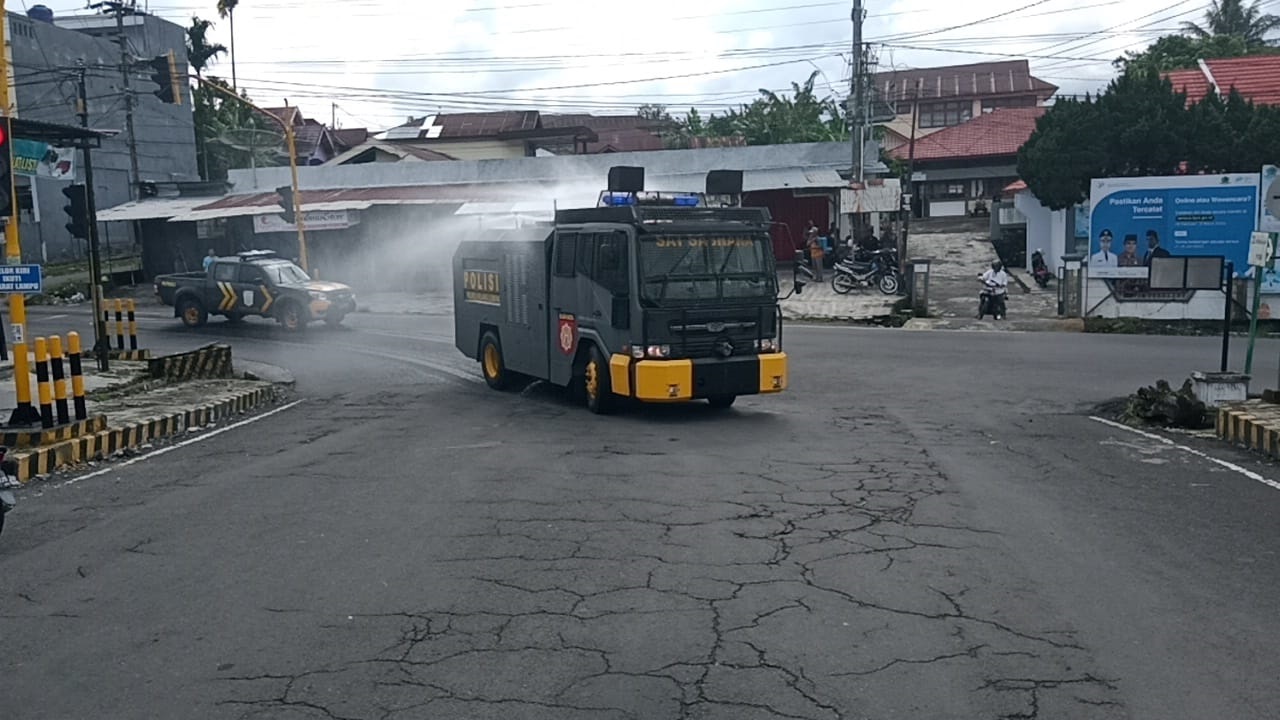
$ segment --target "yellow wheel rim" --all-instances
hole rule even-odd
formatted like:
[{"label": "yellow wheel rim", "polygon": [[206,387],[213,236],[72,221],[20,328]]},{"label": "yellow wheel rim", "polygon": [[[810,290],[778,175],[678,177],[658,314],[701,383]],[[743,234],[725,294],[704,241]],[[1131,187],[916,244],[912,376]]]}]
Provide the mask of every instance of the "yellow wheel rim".
[{"label": "yellow wheel rim", "polygon": [[497,378],[501,370],[501,364],[499,354],[495,345],[490,344],[485,347],[484,354],[484,367],[486,375],[491,378]]},{"label": "yellow wheel rim", "polygon": [[593,360],[588,362],[586,369],[585,385],[588,396],[595,399],[599,393],[599,380],[597,363]]}]

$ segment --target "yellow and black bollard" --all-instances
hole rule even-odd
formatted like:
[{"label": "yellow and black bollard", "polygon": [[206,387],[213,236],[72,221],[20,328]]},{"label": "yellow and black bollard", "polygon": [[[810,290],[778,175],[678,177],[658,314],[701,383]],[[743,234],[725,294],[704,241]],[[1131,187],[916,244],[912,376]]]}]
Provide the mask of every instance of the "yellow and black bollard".
[{"label": "yellow and black bollard", "polygon": [[45,337],[37,337],[34,342],[34,347],[40,411],[42,427],[47,429],[54,427],[54,418],[50,386],[48,355]]},{"label": "yellow and black bollard", "polygon": [[64,371],[62,342],[60,336],[54,335],[49,338],[49,348],[54,400],[58,425],[64,425],[70,422],[66,383]]},{"label": "yellow and black bollard", "polygon": [[68,357],[72,388],[74,409],[76,420],[87,420],[87,412],[84,383],[81,359],[81,348],[79,334],[71,331],[68,335]]},{"label": "yellow and black bollard", "polygon": [[123,307],[123,301],[117,298],[114,303],[115,313],[115,322],[117,349],[122,351],[125,349],[124,336]]},{"label": "yellow and black bollard", "polygon": [[129,349],[135,352],[138,348],[136,314],[136,304],[134,299],[131,298],[127,300],[127,315],[129,335]]}]

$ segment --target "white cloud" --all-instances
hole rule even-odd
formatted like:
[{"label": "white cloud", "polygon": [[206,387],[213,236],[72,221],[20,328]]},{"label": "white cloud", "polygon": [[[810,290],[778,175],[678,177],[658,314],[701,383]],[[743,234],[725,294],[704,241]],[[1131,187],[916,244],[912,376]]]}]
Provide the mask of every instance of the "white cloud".
[{"label": "white cloud", "polygon": [[[751,100],[759,88],[782,89],[820,68],[819,87],[842,95],[847,89],[851,2],[817,0],[520,0],[434,0],[410,4],[391,0],[349,0],[343,3],[296,0],[245,0],[237,10],[236,37],[239,82],[262,104],[279,105],[286,98],[312,116],[328,120],[335,102],[341,124],[384,126],[440,110],[516,108],[624,112],[644,102],[657,101],[681,111],[693,105],[710,112]],[[1020,11],[1035,0],[994,0],[982,5],[934,0],[867,1],[866,41],[877,44],[881,68],[947,65],[1029,56],[1033,73],[1071,93],[1096,90],[1112,76],[1109,60],[1176,29],[1182,20],[1201,20],[1205,0],[1046,0]],[[185,26],[193,13],[219,21],[213,37],[229,45],[229,23],[217,19],[214,1],[159,0],[150,11]],[[81,10],[80,0],[46,0],[60,15]],[[211,72],[228,76],[231,64],[224,58]],[[944,33],[931,31],[998,17]],[[761,53],[755,48],[795,48]]]}]

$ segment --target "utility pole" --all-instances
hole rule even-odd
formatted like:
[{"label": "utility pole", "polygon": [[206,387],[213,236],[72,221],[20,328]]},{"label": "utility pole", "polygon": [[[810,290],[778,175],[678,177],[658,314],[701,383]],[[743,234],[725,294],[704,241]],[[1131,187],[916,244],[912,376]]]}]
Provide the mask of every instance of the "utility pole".
[{"label": "utility pole", "polygon": [[914,159],[918,120],[918,108],[921,92],[921,81],[918,80],[912,94],[911,129],[910,133],[906,185],[909,191],[909,198],[904,219],[902,232],[899,236],[899,257],[905,262],[910,223],[914,211],[915,189],[913,178],[914,172]]},{"label": "utility pole", "polygon": [[[104,308],[101,304],[102,294],[100,290],[101,266],[96,210],[95,189],[91,154],[87,144],[82,149],[82,155],[86,188],[86,201],[89,216],[86,223],[89,236],[91,289],[93,303],[95,338],[95,355],[100,371],[109,370],[109,339],[103,315]],[[89,115],[87,105],[86,70],[82,60],[78,63],[77,104],[77,113],[82,127],[89,128]]]},{"label": "utility pole", "polygon": [[[40,420],[40,414],[32,404],[29,358],[25,336],[26,315],[25,310],[25,296],[20,293],[13,293],[7,296],[12,326],[16,404],[9,420],[9,425],[29,425]],[[4,0],[0,0],[0,111],[9,116],[14,115],[9,76],[6,30],[8,23]],[[11,179],[11,185],[7,190],[12,204],[10,217],[6,220],[4,229],[7,265],[22,264],[19,231],[19,211],[15,183]]]},{"label": "utility pole", "polygon": [[853,22],[850,91],[850,111],[853,172],[850,179],[861,184],[864,179],[863,171],[864,161],[864,104],[862,98],[863,52],[863,24],[865,16],[862,0],[854,0],[851,18]]},{"label": "utility pole", "polygon": [[125,98],[126,120],[126,136],[130,160],[129,195],[130,200],[137,200],[140,177],[134,122],[135,97],[132,92],[130,76],[135,63],[129,50],[124,28],[123,19],[126,13],[132,15],[135,10],[135,0],[127,0],[128,6],[121,0],[98,3],[89,7],[96,8],[107,8],[113,13],[116,21],[117,39],[120,49],[120,60],[122,76],[122,86]]}]

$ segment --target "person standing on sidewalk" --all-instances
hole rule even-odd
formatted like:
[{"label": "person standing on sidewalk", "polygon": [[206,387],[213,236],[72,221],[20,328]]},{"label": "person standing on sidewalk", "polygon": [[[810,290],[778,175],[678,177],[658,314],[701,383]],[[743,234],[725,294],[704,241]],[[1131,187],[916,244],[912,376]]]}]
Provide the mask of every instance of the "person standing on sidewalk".
[{"label": "person standing on sidewalk", "polygon": [[819,238],[819,232],[814,222],[809,220],[805,230],[806,246],[808,250],[814,275],[815,282],[823,282],[823,262],[825,253]]}]

